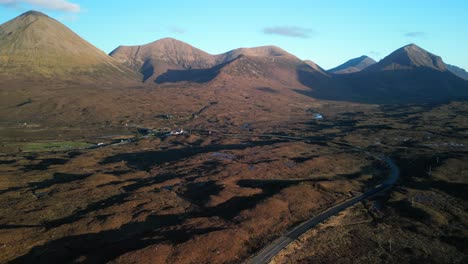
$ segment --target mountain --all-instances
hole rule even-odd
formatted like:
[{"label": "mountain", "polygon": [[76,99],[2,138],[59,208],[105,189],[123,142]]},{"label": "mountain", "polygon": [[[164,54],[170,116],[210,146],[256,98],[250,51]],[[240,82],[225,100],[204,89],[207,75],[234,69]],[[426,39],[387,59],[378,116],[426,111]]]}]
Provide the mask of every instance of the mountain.
[{"label": "mountain", "polygon": [[29,11],[5,23],[0,26],[0,75],[7,79],[41,78],[70,81],[103,81],[130,80],[136,77],[135,73],[117,62],[109,56],[80,37],[61,23],[39,12]]},{"label": "mountain", "polygon": [[[258,48],[244,49],[240,54],[238,50],[229,52],[223,55],[218,55],[225,58],[222,65],[219,78],[238,80],[241,79],[267,83],[272,82],[288,86],[294,86],[301,85],[300,78],[302,74],[310,77],[314,76],[319,77],[328,78],[328,76],[314,69],[296,57],[286,52],[279,54],[273,55],[264,52],[263,47]],[[231,56],[232,52],[237,53],[236,56]]]},{"label": "mountain", "polygon": [[241,48],[217,55],[212,55],[178,40],[166,38],[141,46],[121,46],[107,55],[83,39],[59,22],[39,12],[30,11],[0,26],[0,77],[5,85],[12,80],[17,80],[17,84],[10,87],[22,86],[26,82],[34,83],[41,79],[60,82],[120,84],[142,80],[148,83],[169,83],[186,82],[185,86],[210,83],[210,87],[227,87],[247,89],[261,88],[265,91],[275,90],[289,93],[293,92],[319,99],[341,100],[371,103],[389,103],[428,102],[466,98],[468,94],[468,82],[456,76],[451,72],[464,73],[451,66],[447,66],[440,57],[412,44],[403,47],[395,51],[377,63],[368,57],[364,56],[351,60],[331,71],[335,74],[330,75],[312,61],[304,61],[276,46],[266,46],[250,48]]},{"label": "mountain", "polygon": [[419,68],[426,68],[431,69],[442,72],[447,70],[445,64],[439,56],[430,53],[425,50],[414,44],[410,44],[395,51],[377,63],[365,69],[365,71],[386,71],[405,70],[409,70]]},{"label": "mountain", "polygon": [[328,70],[329,73],[336,74],[345,74],[358,72],[376,63],[376,61],[371,58],[367,56],[363,55],[363,56],[356,58],[350,60],[332,69]]},{"label": "mountain", "polygon": [[310,66],[306,63],[295,56],[280,48],[275,46],[262,46],[260,47],[236,49],[216,56],[217,60],[226,65],[222,67],[221,72],[240,78],[249,78],[269,80],[275,80],[284,83],[290,83],[290,84],[299,82],[298,77],[299,73],[302,71],[321,76],[327,76],[318,70]]},{"label": "mountain", "polygon": [[465,71],[465,69],[452,65],[447,64],[447,70],[448,70],[459,77],[463,79],[468,80],[468,72]]},{"label": "mountain", "polygon": [[193,47],[181,41],[170,38],[166,38],[141,46],[120,46],[110,53],[110,56],[129,67],[139,72],[143,75],[143,81],[157,81],[158,77],[170,70],[188,70],[205,69],[210,68],[216,65],[217,61],[215,57],[203,51]]},{"label": "mountain", "polygon": [[205,82],[211,80],[218,74],[220,69],[242,56],[250,58],[259,58],[290,59],[296,59],[296,57],[277,47],[273,46],[269,46],[250,48],[241,48],[217,55],[211,55],[184,42],[170,38],[166,38],[141,46],[120,46],[110,53],[111,56],[120,62],[143,74],[143,81],[160,83],[167,82],[184,81]]},{"label": "mountain", "polygon": [[468,98],[468,82],[456,76],[447,70],[447,66],[440,57],[429,52],[413,44],[410,44],[395,51],[377,63],[359,72],[348,74],[336,75],[337,79],[349,87],[347,90],[341,91],[351,100],[369,103],[416,103],[439,102],[450,100],[464,99]]},{"label": "mountain", "polygon": [[166,38],[141,46],[120,46],[109,54],[115,59],[143,74],[143,82],[170,83],[185,81],[189,82],[204,83],[212,81],[223,82],[230,80],[237,82],[249,80],[259,82],[289,84],[293,86],[301,85],[301,78],[307,82],[317,84],[311,78],[321,82],[323,78],[329,78],[325,72],[310,66],[295,56],[278,47],[272,46],[266,46],[250,48],[241,48],[217,55],[211,55],[186,43],[170,38]]}]

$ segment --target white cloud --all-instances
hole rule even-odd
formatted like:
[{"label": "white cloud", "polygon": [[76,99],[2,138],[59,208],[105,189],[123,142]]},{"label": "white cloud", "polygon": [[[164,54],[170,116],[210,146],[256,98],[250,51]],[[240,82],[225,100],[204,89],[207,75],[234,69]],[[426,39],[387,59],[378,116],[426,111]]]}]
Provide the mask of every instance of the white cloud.
[{"label": "white cloud", "polygon": [[0,5],[11,7],[23,7],[25,3],[34,7],[45,8],[45,9],[61,11],[68,12],[77,13],[81,11],[80,5],[64,0],[0,0]]}]

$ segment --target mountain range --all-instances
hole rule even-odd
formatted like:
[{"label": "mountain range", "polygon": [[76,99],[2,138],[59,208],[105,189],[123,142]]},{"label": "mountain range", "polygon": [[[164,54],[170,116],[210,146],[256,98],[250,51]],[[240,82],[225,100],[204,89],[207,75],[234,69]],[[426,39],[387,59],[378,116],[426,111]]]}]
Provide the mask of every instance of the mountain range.
[{"label": "mountain range", "polygon": [[291,81],[290,74],[295,75],[295,71],[302,69],[310,74],[323,77],[327,76],[324,70],[312,62],[305,62],[278,47],[268,46],[249,48],[239,48],[222,54],[212,55],[178,40],[170,38],[166,38],[145,45],[137,46],[121,46],[110,53],[113,58],[143,75],[142,82],[154,82],[158,83],[188,81],[203,83],[210,81],[219,76],[226,75],[234,77],[261,79],[276,79],[280,81]]},{"label": "mountain range", "polygon": [[57,21],[39,12],[29,11],[0,26],[0,77],[4,79],[44,79],[68,82],[79,82],[126,83],[155,85],[167,83],[187,83],[220,85],[239,84],[255,87],[279,87],[295,91],[303,95],[319,99],[352,101],[370,103],[394,103],[427,102],[444,100],[463,99],[468,96],[468,84],[465,71],[454,66],[446,65],[441,58],[413,44],[400,48],[378,62],[366,56],[353,59],[335,68],[326,71],[312,61],[304,61],[276,46],[267,46],[251,48],[241,48],[215,55],[210,54],[178,40],[166,38],[142,46],[120,46],[107,55]]}]

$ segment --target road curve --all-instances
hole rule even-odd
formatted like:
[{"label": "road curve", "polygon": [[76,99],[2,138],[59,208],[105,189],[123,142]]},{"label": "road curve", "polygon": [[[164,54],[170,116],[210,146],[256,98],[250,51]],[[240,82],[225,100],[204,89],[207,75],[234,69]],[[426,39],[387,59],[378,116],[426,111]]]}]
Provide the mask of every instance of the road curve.
[{"label": "road curve", "polygon": [[[315,226],[331,217],[365,199],[378,193],[389,189],[396,183],[399,177],[400,173],[399,169],[392,159],[382,154],[371,153],[364,149],[341,142],[327,142],[342,146],[362,152],[379,160],[385,163],[390,170],[389,174],[385,181],[362,194],[345,201],[326,210],[293,228],[264,248],[253,257],[248,259],[245,263],[269,263],[274,256],[275,256],[290,243]],[[310,141],[312,140],[302,137],[285,136],[265,134],[255,136],[264,137],[275,137],[294,140],[305,140]],[[115,141],[104,145],[117,145],[134,142],[138,139],[131,139],[124,141]],[[242,136],[252,136],[252,134],[239,134],[235,133],[229,135]],[[93,148],[102,147],[102,146],[93,146]],[[208,131],[200,131],[205,132],[211,133]]]},{"label": "road curve", "polygon": [[398,166],[394,162],[393,160],[386,156],[378,154],[374,154],[368,153],[373,157],[386,163],[386,164],[390,170],[389,174],[385,181],[362,194],[332,207],[326,210],[293,228],[264,248],[253,257],[247,260],[246,263],[269,263],[274,256],[275,256],[290,243],[315,226],[331,217],[363,200],[380,192],[387,190],[393,186],[398,179],[400,174]]}]

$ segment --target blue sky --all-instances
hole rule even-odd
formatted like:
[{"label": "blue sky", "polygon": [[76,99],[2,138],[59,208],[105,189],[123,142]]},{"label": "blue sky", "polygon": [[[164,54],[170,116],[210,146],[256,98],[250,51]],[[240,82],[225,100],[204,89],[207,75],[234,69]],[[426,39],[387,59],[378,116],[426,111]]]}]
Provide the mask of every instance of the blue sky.
[{"label": "blue sky", "polygon": [[265,45],[276,45],[294,54],[302,59],[310,59],[327,69],[342,63],[347,60],[364,54],[379,60],[394,50],[407,44],[414,43],[433,53],[442,56],[445,62],[468,69],[468,1],[456,0],[437,1],[433,0],[405,0],[381,1],[361,0],[347,1],[329,0],[325,1],[299,0],[278,1],[272,0],[179,0],[163,1],[157,0],[135,1],[57,0],[0,0],[0,24],[26,11],[32,9],[44,12],[62,22],[91,43],[108,53],[120,45],[136,45],[145,44],[164,37],[174,37],[213,54],[221,53],[239,47],[249,47]]}]

